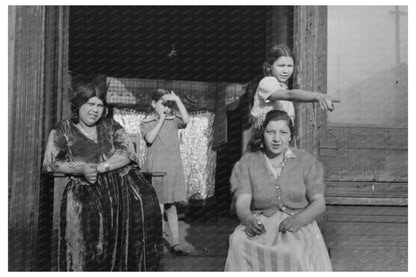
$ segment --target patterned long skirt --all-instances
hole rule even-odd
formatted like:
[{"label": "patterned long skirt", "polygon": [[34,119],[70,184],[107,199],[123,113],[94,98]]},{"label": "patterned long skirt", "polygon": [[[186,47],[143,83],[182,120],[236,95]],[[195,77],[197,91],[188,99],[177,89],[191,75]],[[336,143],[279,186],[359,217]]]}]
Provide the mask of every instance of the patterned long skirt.
[{"label": "patterned long skirt", "polygon": [[316,221],[302,227],[299,231],[282,233],[278,231],[280,222],[290,215],[288,215],[280,211],[269,217],[260,216],[261,221],[265,227],[266,232],[259,236],[249,237],[244,233],[245,227],[241,225],[238,226],[230,237],[230,244],[225,269],[227,271],[332,271],[332,267],[326,247],[323,238]]},{"label": "patterned long skirt", "polygon": [[72,179],[65,188],[62,201],[60,221],[58,262],[60,271],[146,271],[157,270],[162,248],[162,232],[160,207],[154,189],[137,169],[131,169],[124,173],[122,169],[98,175],[97,184],[89,185],[79,178]]}]

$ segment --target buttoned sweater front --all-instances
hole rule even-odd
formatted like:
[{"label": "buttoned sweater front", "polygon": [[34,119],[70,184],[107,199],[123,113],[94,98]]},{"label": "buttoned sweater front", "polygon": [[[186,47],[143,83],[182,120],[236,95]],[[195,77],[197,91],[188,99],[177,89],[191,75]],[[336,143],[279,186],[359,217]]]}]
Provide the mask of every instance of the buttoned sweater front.
[{"label": "buttoned sweater front", "polygon": [[231,184],[231,189],[235,196],[245,193],[252,194],[252,199],[251,210],[262,213],[269,216],[277,210],[293,215],[307,207],[309,205],[311,196],[324,193],[323,172],[322,165],[310,154],[303,150],[290,148],[289,153],[294,153],[288,157],[279,177],[275,178],[268,166],[266,158],[263,151],[251,152],[247,152],[234,166],[230,180]]}]

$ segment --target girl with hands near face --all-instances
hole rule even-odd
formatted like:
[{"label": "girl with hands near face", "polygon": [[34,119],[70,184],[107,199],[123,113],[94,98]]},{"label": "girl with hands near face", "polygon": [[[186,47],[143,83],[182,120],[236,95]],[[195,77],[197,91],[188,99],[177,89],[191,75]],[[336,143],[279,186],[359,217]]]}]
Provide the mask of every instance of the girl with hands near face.
[{"label": "girl with hands near face", "polygon": [[[178,134],[178,130],[186,127],[189,120],[187,111],[180,98],[174,92],[163,89],[158,89],[153,92],[151,104],[153,111],[144,118],[140,125],[141,133],[146,142],[147,148],[147,156],[143,168],[144,171],[151,172],[162,172],[166,173],[163,179],[163,183],[154,185],[160,204],[160,209],[162,214],[166,212],[169,234],[165,233],[170,241],[170,252],[178,256],[185,256],[189,254],[180,247],[179,236],[178,218],[176,206],[178,202],[187,202],[185,178],[180,152]],[[163,218],[160,222],[164,229],[165,223]],[[178,114],[174,112],[174,105],[178,110]]]}]

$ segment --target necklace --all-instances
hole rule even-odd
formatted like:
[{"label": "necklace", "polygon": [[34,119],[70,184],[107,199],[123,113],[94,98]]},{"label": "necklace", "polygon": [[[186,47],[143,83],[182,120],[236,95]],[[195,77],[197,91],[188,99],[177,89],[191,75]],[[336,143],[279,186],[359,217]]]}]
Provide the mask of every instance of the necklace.
[{"label": "necklace", "polygon": [[82,127],[80,124],[77,124],[79,129],[87,136],[89,137],[93,136],[96,132],[96,128],[90,133],[86,132]]}]

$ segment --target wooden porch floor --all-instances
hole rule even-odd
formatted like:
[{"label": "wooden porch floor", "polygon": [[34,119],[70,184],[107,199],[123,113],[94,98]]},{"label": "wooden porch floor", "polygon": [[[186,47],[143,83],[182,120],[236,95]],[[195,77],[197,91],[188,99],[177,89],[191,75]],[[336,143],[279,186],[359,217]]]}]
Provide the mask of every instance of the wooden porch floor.
[{"label": "wooden porch floor", "polygon": [[[338,222],[330,223],[331,227],[327,239],[327,243],[330,249],[330,255],[334,271],[407,271],[407,223],[388,223]],[[177,257],[168,252],[165,246],[160,271],[223,271],[228,249],[228,237],[238,224],[238,220],[234,217],[224,216],[215,220],[193,223],[179,222],[180,230],[180,242],[185,250],[191,254],[185,257]]]}]

